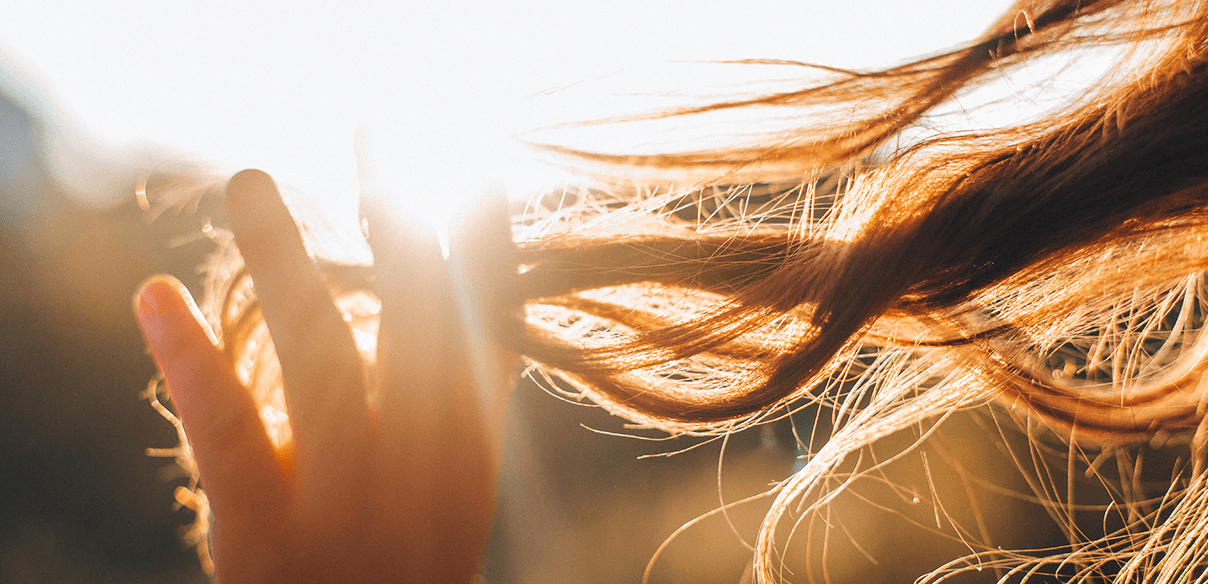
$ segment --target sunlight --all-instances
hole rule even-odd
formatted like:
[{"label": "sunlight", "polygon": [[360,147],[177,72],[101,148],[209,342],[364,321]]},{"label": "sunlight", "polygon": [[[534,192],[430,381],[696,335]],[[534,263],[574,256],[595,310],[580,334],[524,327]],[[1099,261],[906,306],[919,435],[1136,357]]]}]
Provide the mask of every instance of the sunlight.
[{"label": "sunlight", "polygon": [[[526,159],[508,139],[528,129],[607,114],[640,112],[668,96],[650,93],[719,88],[693,67],[659,66],[668,62],[760,58],[800,59],[849,67],[868,67],[943,48],[977,34],[1007,2],[950,0],[910,3],[856,0],[785,3],[778,0],[561,3],[550,0],[507,2],[453,1],[423,5],[372,0],[335,3],[218,0],[200,4],[130,0],[102,3],[75,0],[14,3],[0,22],[0,74],[23,93],[15,97],[47,121],[44,149],[61,181],[86,202],[99,179],[74,175],[92,159],[120,160],[126,169],[185,161],[204,162],[230,172],[255,166],[308,193],[319,211],[340,220],[354,217],[359,183],[353,137],[362,131],[374,187],[399,197],[402,205],[438,223],[484,184],[505,183],[512,197],[523,197],[553,177]],[[104,207],[119,201],[92,200]],[[847,34],[858,25],[863,34]]]},{"label": "sunlight", "polygon": [[437,231],[444,254],[448,258],[447,222],[498,184],[511,193],[529,193],[539,189],[543,175],[554,181],[552,171],[532,162],[517,143],[501,132],[491,132],[488,124],[481,124],[467,116],[440,122],[438,127],[428,127],[432,123],[419,116],[402,116],[392,120],[381,120],[361,126],[357,131],[356,152],[361,191],[390,199],[398,209],[418,221],[431,226]]}]

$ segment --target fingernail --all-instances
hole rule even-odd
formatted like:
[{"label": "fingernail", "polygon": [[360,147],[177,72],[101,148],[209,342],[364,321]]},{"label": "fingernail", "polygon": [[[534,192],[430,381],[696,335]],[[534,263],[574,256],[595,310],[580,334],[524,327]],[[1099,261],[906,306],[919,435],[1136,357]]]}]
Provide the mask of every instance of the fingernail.
[{"label": "fingernail", "polygon": [[141,315],[160,315],[167,311],[172,302],[179,302],[180,295],[175,286],[161,276],[155,276],[144,282],[136,296],[135,311]]},{"label": "fingernail", "polygon": [[141,328],[148,342],[153,345],[161,341],[164,332],[162,315],[171,310],[172,302],[179,302],[179,293],[173,283],[161,276],[154,276],[143,283],[134,299],[134,309]]},{"label": "fingernail", "polygon": [[236,206],[240,212],[248,216],[259,218],[266,216],[270,204],[277,189],[275,182],[267,173],[259,170],[250,169],[239,172],[231,178],[226,187],[226,199],[228,203]]}]

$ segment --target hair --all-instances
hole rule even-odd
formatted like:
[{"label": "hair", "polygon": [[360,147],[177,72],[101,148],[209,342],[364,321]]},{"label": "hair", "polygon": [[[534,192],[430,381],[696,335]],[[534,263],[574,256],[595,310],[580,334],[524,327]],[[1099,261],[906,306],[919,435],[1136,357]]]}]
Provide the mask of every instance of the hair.
[{"label": "hair", "polygon": [[[1208,2],[1201,1],[1025,0],[1012,7],[977,40],[946,52],[878,71],[851,71],[799,63],[802,87],[625,118],[624,122],[708,116],[728,111],[785,112],[789,125],[774,133],[705,149],[664,153],[612,154],[547,144],[536,146],[584,172],[584,186],[564,188],[529,205],[515,220],[517,272],[505,291],[487,301],[514,308],[492,331],[557,392],[588,399],[638,424],[681,434],[717,435],[778,418],[813,403],[830,410],[835,430],[796,473],[777,484],[755,547],[755,572],[760,582],[782,579],[780,525],[819,512],[851,481],[827,482],[844,461],[891,434],[974,407],[1007,411],[1069,443],[1069,452],[1112,451],[1141,443],[1191,444],[1165,495],[1140,513],[1134,500],[1123,528],[1057,551],[1025,553],[982,547],[921,578],[935,582],[985,564],[1010,570],[1003,579],[1061,572],[1072,581],[1200,581],[1208,545],[1208,486],[1203,469],[1208,430],[1203,370],[1208,361],[1208,281]],[[288,440],[279,375],[246,273],[229,245],[212,261],[205,311],[264,408],[266,423],[281,441]],[[943,129],[944,107],[998,83],[1009,71],[1082,57],[1106,63],[1097,78],[1046,106],[1040,116],[986,128]],[[377,307],[361,266],[326,261],[333,287],[356,327],[372,332]],[[1064,504],[1055,494],[1045,504],[1056,510]]]}]

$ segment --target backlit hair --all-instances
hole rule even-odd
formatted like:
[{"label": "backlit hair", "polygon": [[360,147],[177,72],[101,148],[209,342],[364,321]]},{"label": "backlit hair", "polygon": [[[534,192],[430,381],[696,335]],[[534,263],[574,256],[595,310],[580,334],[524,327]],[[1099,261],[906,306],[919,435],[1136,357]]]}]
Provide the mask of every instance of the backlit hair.
[{"label": "backlit hair", "polygon": [[[1208,2],[1203,1],[1050,0],[1018,2],[979,38],[960,48],[880,71],[851,71],[800,64],[805,82],[797,89],[660,112],[624,122],[709,115],[733,110],[786,111],[782,130],[714,148],[666,153],[608,154],[560,146],[541,146],[592,177],[536,201],[515,221],[519,256],[515,281],[493,301],[519,308],[494,331],[557,390],[589,399],[634,422],[675,433],[718,434],[779,418],[810,403],[825,405],[836,429],[796,473],[779,483],[756,545],[755,570],[760,582],[780,581],[784,522],[820,512],[848,482],[827,482],[839,465],[887,435],[969,408],[998,407],[1069,442],[1071,454],[1143,443],[1190,443],[1191,452],[1161,499],[1105,537],[1042,553],[1016,553],[983,546],[922,578],[929,582],[986,565],[1012,571],[1012,578],[1061,572],[1068,580],[1199,582],[1208,548],[1208,484],[1203,473],[1208,339],[1203,333],[1208,289]],[[279,377],[246,274],[229,248],[214,263],[207,311],[281,441],[287,439]],[[1091,55],[1107,63],[1083,89],[1064,93],[1035,117],[986,128],[946,129],[937,116],[944,108],[1001,80],[1009,71]],[[357,284],[365,270],[332,263],[332,283],[363,334],[372,335],[377,302]]]}]

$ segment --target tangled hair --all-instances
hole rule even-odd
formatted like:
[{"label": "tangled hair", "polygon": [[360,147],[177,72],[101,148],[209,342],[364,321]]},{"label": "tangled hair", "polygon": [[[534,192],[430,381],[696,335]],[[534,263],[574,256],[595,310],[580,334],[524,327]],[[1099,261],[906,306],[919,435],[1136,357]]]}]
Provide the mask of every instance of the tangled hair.
[{"label": "tangled hair", "polygon": [[[1004,409],[1068,442],[1070,453],[1155,443],[1191,444],[1164,497],[1129,513],[1122,528],[1053,552],[1011,552],[984,546],[922,578],[933,582],[985,565],[1003,568],[1003,580],[1059,573],[1070,580],[1185,582],[1208,579],[1200,563],[1208,550],[1208,481],[1203,470],[1208,388],[1201,380],[1208,357],[1208,281],[1208,2],[1200,0],[1023,0],[969,45],[880,71],[860,72],[798,64],[811,78],[801,89],[652,113],[639,120],[773,109],[792,113],[793,127],[748,142],[685,152],[618,155],[543,145],[596,177],[594,186],[561,190],[533,203],[515,222],[519,256],[516,278],[500,302],[524,307],[494,331],[558,391],[588,399],[643,426],[710,436],[771,420],[813,403],[832,411],[833,432],[796,473],[773,487],[774,500],[756,542],[755,571],[758,582],[783,579],[781,524],[820,512],[844,486],[827,481],[843,462],[888,435],[968,408]],[[1109,64],[1093,82],[1053,103],[1036,119],[984,129],[942,130],[933,116],[953,100],[989,86],[1020,65],[1092,54]],[[214,262],[207,311],[281,441],[289,439],[272,349],[236,252],[228,248]],[[330,278],[360,335],[373,336],[377,302],[363,287],[363,268],[332,262]]]}]

